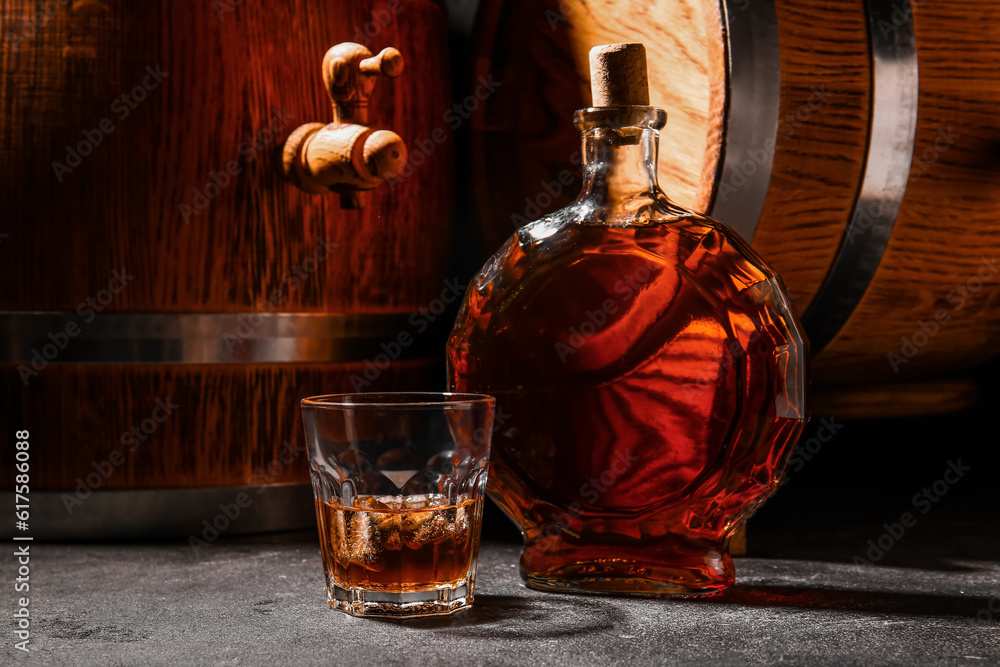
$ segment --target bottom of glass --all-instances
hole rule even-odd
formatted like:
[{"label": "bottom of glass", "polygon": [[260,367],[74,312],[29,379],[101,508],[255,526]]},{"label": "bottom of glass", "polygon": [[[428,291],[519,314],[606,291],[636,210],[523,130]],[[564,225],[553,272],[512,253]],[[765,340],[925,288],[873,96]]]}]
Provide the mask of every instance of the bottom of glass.
[{"label": "bottom of glass", "polygon": [[467,580],[462,580],[426,590],[401,592],[374,591],[361,588],[347,588],[332,582],[329,587],[329,605],[336,610],[358,617],[411,618],[452,614],[472,606],[473,600],[473,589]]}]

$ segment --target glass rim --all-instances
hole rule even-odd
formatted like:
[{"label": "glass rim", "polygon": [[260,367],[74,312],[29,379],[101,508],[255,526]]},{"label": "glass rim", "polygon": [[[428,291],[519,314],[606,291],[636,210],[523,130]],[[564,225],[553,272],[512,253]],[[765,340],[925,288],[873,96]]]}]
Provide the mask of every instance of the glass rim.
[{"label": "glass rim", "polygon": [[339,409],[343,408],[360,409],[426,409],[454,407],[471,407],[477,405],[495,405],[495,397],[485,394],[450,392],[403,391],[398,392],[364,392],[317,395],[301,399],[300,404],[302,408],[323,409]]}]

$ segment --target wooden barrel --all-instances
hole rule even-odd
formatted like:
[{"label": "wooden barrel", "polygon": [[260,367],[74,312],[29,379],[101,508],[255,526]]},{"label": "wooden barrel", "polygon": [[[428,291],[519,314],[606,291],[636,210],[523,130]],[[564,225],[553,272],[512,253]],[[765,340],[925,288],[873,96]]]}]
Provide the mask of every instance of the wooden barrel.
[{"label": "wooden barrel", "polygon": [[[814,396],[823,396],[825,387],[865,387],[863,406],[879,395],[882,414],[896,383],[957,373],[996,355],[1000,322],[1000,126],[1000,5],[983,0],[955,4],[939,0],[840,0],[833,2],[774,0],[669,0],[638,4],[620,0],[484,0],[478,14],[474,79],[493,76],[495,91],[474,113],[472,159],[483,235],[491,251],[520,223],[568,203],[577,193],[580,159],[578,134],[570,122],[574,109],[589,105],[587,50],[600,43],[641,40],[648,50],[651,104],[667,109],[669,122],[661,134],[659,175],[662,187],[676,202],[726,222],[747,239],[782,275],[811,340]],[[968,383],[938,380],[916,403],[911,388],[896,412],[963,406]]]},{"label": "wooden barrel", "polygon": [[[36,530],[60,536],[201,531],[201,520],[210,521],[246,489],[252,499],[230,531],[285,528],[311,521],[311,504],[298,404],[303,396],[339,391],[439,388],[443,337],[434,338],[439,302],[457,299],[448,269],[453,167],[449,124],[441,118],[450,105],[445,11],[432,0],[243,2],[239,0],[93,0],[40,2],[12,0],[3,4],[0,28],[5,40],[0,85],[3,130],[0,134],[0,196],[4,209],[0,311],[4,379],[0,393],[0,431],[29,430],[32,450],[31,487]],[[410,165],[400,178],[376,188],[363,209],[342,210],[339,196],[307,194],[281,178],[281,144],[301,124],[334,120],[320,70],[326,51],[342,41],[399,49],[407,66],[398,78],[379,78],[371,95],[369,126],[394,130],[410,145]],[[13,489],[14,447],[4,447],[2,488]]]}]

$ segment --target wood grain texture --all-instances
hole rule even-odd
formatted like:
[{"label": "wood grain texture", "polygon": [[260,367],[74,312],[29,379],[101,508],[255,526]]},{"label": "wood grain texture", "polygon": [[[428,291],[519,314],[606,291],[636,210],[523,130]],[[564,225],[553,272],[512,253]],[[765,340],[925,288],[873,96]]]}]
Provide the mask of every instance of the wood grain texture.
[{"label": "wood grain texture", "polygon": [[746,524],[744,523],[739,526],[734,532],[730,542],[729,552],[731,556],[737,556],[746,555],[747,551],[747,534]]},{"label": "wood grain texture", "polygon": [[640,42],[646,45],[650,104],[666,109],[669,120],[661,138],[660,182],[674,201],[703,211],[711,195],[712,182],[700,176],[716,171],[725,100],[723,28],[717,4],[699,0],[686,0],[644,5],[622,0],[497,0],[481,3],[475,43],[474,79],[491,76],[502,85],[473,113],[472,154],[476,194],[487,252],[493,252],[516,228],[518,223],[564,206],[577,195],[580,185],[580,135],[572,125],[573,111],[591,105],[589,51],[594,46],[619,42]]},{"label": "wood grain texture", "polygon": [[974,379],[947,379],[943,380],[917,380],[908,382],[828,385],[815,385],[810,392],[810,412],[815,416],[825,415],[843,419],[880,419],[890,415],[894,417],[920,417],[949,414],[972,408],[979,404],[986,393]]},{"label": "wood grain texture", "polygon": [[867,21],[862,0],[795,1],[775,0],[780,37],[781,102],[776,145],[769,188],[753,245],[781,275],[798,313],[802,313],[818,291],[834,259],[860,189],[868,143],[871,94],[871,63],[868,46]]},{"label": "wood grain texture", "polygon": [[[219,15],[205,0],[66,2],[28,38],[13,43],[5,38],[0,83],[0,200],[4,205],[6,270],[0,285],[0,309],[70,310],[108,284],[111,270],[125,268],[138,277],[106,308],[112,311],[247,312],[278,288],[287,291],[286,310],[324,312],[410,312],[426,304],[446,276],[453,185],[451,127],[442,117],[450,106],[445,10],[431,0],[242,2]],[[409,59],[400,78],[381,80],[372,92],[370,124],[397,132],[411,146],[420,141],[431,147],[402,181],[376,191],[370,206],[360,211],[341,211],[336,196],[310,196],[282,180],[274,158],[282,142],[299,124],[333,120],[320,73],[326,49],[343,41],[366,41],[373,52],[394,45]],[[34,20],[41,6],[32,0],[1,0],[2,34],[21,34]],[[287,275],[313,253],[320,238],[336,245],[336,252],[311,278],[289,290]],[[67,147],[89,143],[85,131],[96,139],[78,165],[57,175],[53,162],[67,163]],[[185,218],[178,207],[205,205]],[[155,85],[146,68],[165,73]],[[229,164],[240,173],[225,174]]]},{"label": "wood grain texture", "polygon": [[[204,0],[162,0],[53,3],[59,10],[38,22],[38,1],[0,0],[0,34],[4,35],[0,91],[0,200],[4,207],[0,310],[70,310],[108,286],[113,269],[135,276],[104,310],[150,312],[239,312],[410,313],[426,307],[442,291],[448,261],[453,188],[451,128],[443,117],[450,104],[445,13],[431,0],[240,2],[219,14]],[[99,487],[105,489],[243,485],[275,461],[284,440],[301,443],[297,400],[306,395],[356,390],[350,379],[358,364],[172,365],[51,364],[25,388],[13,366],[0,367],[0,425],[6,431],[24,427],[32,432],[33,490],[71,490],[123,446],[122,437],[151,417],[158,399],[180,405]],[[301,123],[333,120],[320,69],[325,52],[342,41],[367,41],[374,52],[390,44],[409,56],[406,72],[373,88],[369,120],[375,128],[392,128],[411,144],[430,146],[398,182],[375,189],[367,209],[342,211],[336,195],[309,195],[281,179],[276,156],[284,139]],[[368,389],[436,389],[444,373],[435,359],[393,362]],[[307,482],[304,456],[264,480],[269,483]],[[53,161],[66,162],[66,145],[94,144],[69,171],[53,170]],[[0,453],[4,489],[12,483],[12,452]],[[206,204],[185,220],[179,205],[197,206],[196,188]],[[32,37],[11,41],[6,37],[37,25]]]},{"label": "wood grain texture", "polygon": [[[304,445],[298,401],[307,396],[352,391],[351,374],[364,375],[364,364],[176,365],[97,365],[65,364],[51,366],[25,389],[11,366],[0,366],[0,400],[5,407],[5,429],[30,429],[33,460],[31,489],[35,491],[70,491],[101,467],[106,471],[97,487],[103,490],[125,489],[235,486],[255,484],[308,483],[306,454],[292,449]],[[368,389],[389,391],[437,388],[444,371],[437,362],[416,360],[396,363],[381,373]],[[13,489],[14,450],[11,446],[0,451],[0,469],[5,472],[0,488]],[[289,465],[280,464],[283,447],[295,457]],[[112,466],[115,452],[120,452],[125,462]],[[174,405],[169,415],[159,402]],[[153,416],[166,417],[157,423]]]},{"label": "wood grain texture", "polygon": [[1000,77],[1000,5],[985,0],[959,3],[927,2],[916,4],[914,19],[919,58],[920,93],[914,158],[903,203],[890,241],[871,286],[838,337],[813,361],[814,374],[825,381],[902,379],[965,369],[998,354],[1000,338]]}]

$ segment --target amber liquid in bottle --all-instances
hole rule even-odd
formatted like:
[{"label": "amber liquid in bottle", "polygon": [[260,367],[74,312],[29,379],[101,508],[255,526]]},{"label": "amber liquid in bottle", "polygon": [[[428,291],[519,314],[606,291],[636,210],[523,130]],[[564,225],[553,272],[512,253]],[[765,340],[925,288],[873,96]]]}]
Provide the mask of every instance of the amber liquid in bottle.
[{"label": "amber liquid in bottle", "polygon": [[676,207],[659,191],[656,182],[656,131],[663,123],[662,112],[649,106],[578,111],[577,121],[584,133],[586,185],[575,204],[520,229],[483,269],[470,286],[447,348],[451,389],[487,393],[497,397],[497,428],[493,441],[488,493],[521,529],[525,539],[520,571],[530,586],[543,589],[701,596],[723,591],[735,578],[727,544],[733,531],[779,484],[782,470],[804,423],[804,339],[776,275],[746,244],[719,223]]}]

